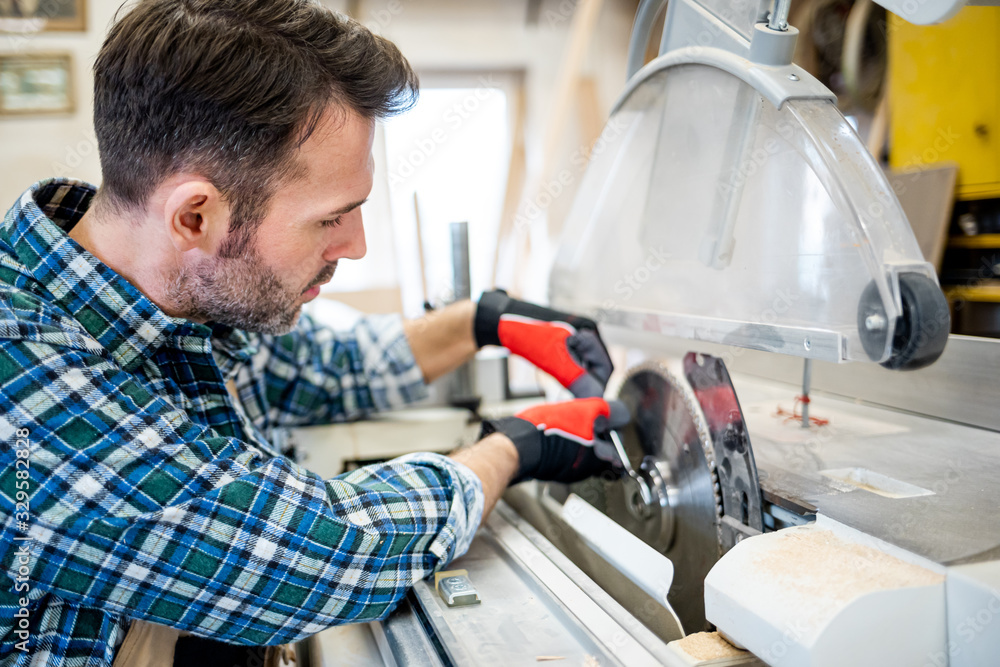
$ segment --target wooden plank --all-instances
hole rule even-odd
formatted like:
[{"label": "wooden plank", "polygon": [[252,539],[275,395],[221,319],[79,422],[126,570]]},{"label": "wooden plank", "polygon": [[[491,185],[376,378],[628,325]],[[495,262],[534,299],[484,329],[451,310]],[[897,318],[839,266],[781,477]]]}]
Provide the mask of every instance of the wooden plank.
[{"label": "wooden plank", "polygon": [[925,259],[939,271],[946,244],[955,194],[958,166],[953,163],[939,163],[931,166],[914,170],[887,172],[887,177],[909,221]]},{"label": "wooden plank", "polygon": [[526,161],[525,143],[526,101],[523,77],[519,77],[512,105],[514,110],[511,155],[508,171],[505,195],[494,253],[492,274],[490,285],[496,288],[501,253],[501,249],[513,230],[525,185]]},{"label": "wooden plank", "polygon": [[878,103],[872,120],[866,145],[869,152],[881,163],[883,152],[886,146],[886,141],[888,136],[890,107],[888,94],[883,94]]},{"label": "wooden plank", "polygon": [[425,257],[423,244],[422,227],[418,193],[414,190],[413,197],[413,202],[415,218],[417,245],[417,250],[421,279],[422,291],[425,307],[430,304],[431,296],[429,292],[425,262]]},{"label": "wooden plank", "polygon": [[[541,169],[530,181],[521,202],[521,207],[538,200],[546,183],[551,181],[559,163],[558,149],[564,137],[571,106],[577,98],[578,82],[603,4],[603,0],[580,0],[575,9],[570,28],[569,42],[562,61],[553,94],[549,102],[550,111],[544,134]],[[526,274],[530,260],[530,230],[524,230],[523,239],[519,229],[514,238],[515,260],[512,293],[516,295],[522,292],[520,282]],[[553,235],[553,221],[549,218],[548,234]]]},{"label": "wooden plank", "polygon": [[577,102],[577,108],[580,125],[581,138],[588,152],[586,156],[589,160],[589,152],[602,133],[604,126],[604,121],[598,93],[596,80],[590,76],[578,79]]},{"label": "wooden plank", "polygon": [[560,69],[550,104],[550,112],[544,136],[543,165],[540,175],[531,189],[532,196],[538,193],[557,165],[559,145],[565,134],[566,120],[570,114],[570,109],[576,97],[577,85],[583,65],[603,4],[603,0],[581,0],[575,10],[571,24],[569,42]]},{"label": "wooden plank", "polygon": [[[578,115],[581,143],[589,149],[594,145],[603,131],[604,121],[601,111],[596,82],[593,77],[582,77],[577,80],[575,100]],[[520,281],[526,273],[531,250],[529,230],[525,230],[523,239],[517,237],[515,242],[518,252],[515,270],[515,280]],[[548,231],[550,238],[559,238],[565,219],[557,220],[548,216]],[[519,294],[523,291],[520,282],[515,282],[512,292]]]}]

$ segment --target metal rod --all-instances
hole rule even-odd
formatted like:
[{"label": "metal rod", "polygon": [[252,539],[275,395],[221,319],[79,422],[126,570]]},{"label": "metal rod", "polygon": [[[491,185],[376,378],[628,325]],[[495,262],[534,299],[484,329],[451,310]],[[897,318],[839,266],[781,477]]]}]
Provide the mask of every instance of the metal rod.
[{"label": "metal rod", "polygon": [[802,404],[802,428],[809,428],[810,424],[809,413],[810,400],[809,396],[811,380],[811,370],[812,360],[808,358],[804,360]]},{"label": "metal rod", "polygon": [[[471,283],[468,230],[468,222],[452,222],[450,228],[451,236],[453,271],[453,295],[454,301],[469,299],[471,295]],[[475,360],[471,360],[455,370],[452,381],[450,401],[453,405],[468,406],[475,404],[474,410],[479,407],[476,395]]]},{"label": "metal rod", "polygon": [[768,28],[778,31],[786,31],[788,27],[788,18],[790,10],[791,0],[774,0],[769,18]]},{"label": "metal rod", "polygon": [[457,301],[471,298],[471,285],[468,228],[468,222],[453,222],[450,227],[452,248],[453,274],[454,287],[453,292],[453,299]]}]

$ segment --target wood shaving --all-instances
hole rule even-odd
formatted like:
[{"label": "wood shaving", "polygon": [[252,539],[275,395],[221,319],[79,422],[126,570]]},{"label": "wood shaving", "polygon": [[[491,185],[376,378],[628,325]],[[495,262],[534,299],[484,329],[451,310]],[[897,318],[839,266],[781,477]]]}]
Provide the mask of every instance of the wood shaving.
[{"label": "wood shaving", "polygon": [[828,530],[803,530],[786,536],[776,548],[767,552],[765,557],[755,563],[757,570],[753,575],[775,580],[796,591],[804,598],[813,598],[838,603],[848,602],[863,594],[878,590],[934,585],[943,581],[943,576],[919,566],[911,564],[871,547],[844,541]]},{"label": "wood shaving", "polygon": [[687,636],[671,644],[680,649],[688,656],[696,660],[703,661],[724,658],[746,656],[747,652],[736,648],[716,632],[699,632]]}]

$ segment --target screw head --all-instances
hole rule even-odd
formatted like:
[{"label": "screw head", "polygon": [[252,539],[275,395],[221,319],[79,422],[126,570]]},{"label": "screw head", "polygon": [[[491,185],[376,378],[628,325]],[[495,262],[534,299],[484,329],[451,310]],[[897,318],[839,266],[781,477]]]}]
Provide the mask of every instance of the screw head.
[{"label": "screw head", "polygon": [[799,81],[799,77],[796,74],[792,73],[787,76],[788,80],[795,81]]},{"label": "screw head", "polygon": [[886,324],[886,319],[882,316],[878,314],[871,314],[865,318],[865,327],[870,331],[880,331],[884,329]]},{"label": "screw head", "polygon": [[811,348],[811,341],[809,338],[805,338],[803,343],[805,351],[809,351]]}]

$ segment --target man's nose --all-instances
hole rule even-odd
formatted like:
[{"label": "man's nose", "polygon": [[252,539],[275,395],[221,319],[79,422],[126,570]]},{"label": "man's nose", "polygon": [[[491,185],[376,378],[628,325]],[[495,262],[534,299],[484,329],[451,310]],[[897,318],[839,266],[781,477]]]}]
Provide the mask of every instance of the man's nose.
[{"label": "man's nose", "polygon": [[364,257],[367,251],[362,215],[359,208],[345,215],[340,226],[334,228],[332,237],[323,256],[324,260],[331,263],[343,258],[356,260]]}]

